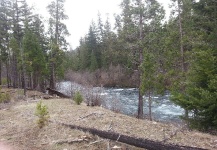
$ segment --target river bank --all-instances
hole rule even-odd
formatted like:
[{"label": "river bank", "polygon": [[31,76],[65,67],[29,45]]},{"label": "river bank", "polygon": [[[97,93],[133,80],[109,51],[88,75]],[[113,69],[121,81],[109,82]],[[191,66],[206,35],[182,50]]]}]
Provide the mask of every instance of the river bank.
[{"label": "river bank", "polygon": [[136,72],[130,71],[130,70],[119,65],[117,66],[110,65],[109,68],[105,69],[98,69],[95,71],[91,72],[87,70],[85,71],[74,71],[70,70],[65,73],[65,80],[73,81],[82,85],[88,86],[101,87],[99,86],[108,87],[116,87],[129,88],[133,88],[138,87],[139,83],[138,78],[138,72],[134,71]]},{"label": "river bank", "polygon": [[[72,95],[74,91],[80,91],[85,98],[86,100],[90,97],[95,97],[99,99],[100,99],[101,103],[102,106],[113,111],[122,113],[131,116],[136,116],[138,107],[138,89],[134,88],[115,88],[86,86],[73,82],[67,81],[62,81],[64,82],[59,82],[57,85],[58,90],[68,95]],[[152,107],[153,119],[157,121],[165,122],[169,122],[182,123],[180,116],[184,114],[184,110],[180,107],[176,105],[169,100],[170,96],[169,92],[165,92],[165,94],[163,95],[152,95]],[[148,98],[144,96],[143,98],[144,100],[144,108],[143,106],[144,114],[144,118],[149,115],[148,114],[148,105],[147,101]]]},{"label": "river bank", "polygon": [[[113,112],[107,109],[100,107],[89,107],[82,103],[82,105],[77,105],[70,99],[55,99],[45,100],[41,101],[48,107],[51,122],[47,126],[41,129],[38,128],[36,123],[37,117],[34,115],[38,99],[25,101],[19,101],[12,104],[8,107],[0,110],[0,129],[1,127],[0,134],[1,140],[20,150],[26,149],[29,150],[38,150],[42,149],[51,150],[74,149],[106,149],[109,142],[110,148],[115,146],[125,148],[139,150],[139,148],[133,147],[122,143],[109,141],[109,140],[99,138],[88,133],[63,127],[54,122],[60,122],[85,127],[94,128],[106,131],[110,130],[118,133],[130,136],[147,139],[158,141],[164,141],[167,143],[211,149],[217,149],[217,137],[212,135],[207,134],[196,131],[190,131],[183,126],[178,125],[168,124],[145,120],[141,120],[125,115]],[[83,137],[90,137],[87,141],[76,142],[69,144],[68,143],[62,144],[56,144],[55,141],[66,139],[80,139]]]}]

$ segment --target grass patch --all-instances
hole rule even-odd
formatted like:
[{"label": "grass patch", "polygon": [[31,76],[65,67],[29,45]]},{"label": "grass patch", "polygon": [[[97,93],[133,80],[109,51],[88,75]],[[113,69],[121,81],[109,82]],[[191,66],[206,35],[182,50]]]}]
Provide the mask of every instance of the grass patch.
[{"label": "grass patch", "polygon": [[10,102],[11,98],[9,94],[10,93],[4,92],[3,93],[0,86],[0,103],[6,103]]}]

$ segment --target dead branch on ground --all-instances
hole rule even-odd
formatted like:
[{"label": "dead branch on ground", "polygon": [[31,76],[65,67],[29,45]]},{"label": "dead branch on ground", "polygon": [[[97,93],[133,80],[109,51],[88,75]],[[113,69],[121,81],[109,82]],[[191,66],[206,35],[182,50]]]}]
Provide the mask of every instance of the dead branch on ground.
[{"label": "dead branch on ground", "polygon": [[115,141],[120,142],[138,147],[143,148],[150,150],[203,150],[205,149],[195,147],[185,146],[178,145],[174,144],[165,143],[148,139],[139,138],[121,134],[119,133],[99,130],[94,128],[90,128],[74,125],[57,122],[53,122],[69,128],[74,129],[80,130],[84,132],[88,132],[94,135],[97,135],[102,138],[109,139]]},{"label": "dead branch on ground", "polygon": [[103,113],[98,113],[94,112],[94,113],[89,114],[85,116],[81,117],[78,119],[77,120],[77,121],[80,120],[87,118],[94,115],[96,116],[97,115],[103,115]]}]

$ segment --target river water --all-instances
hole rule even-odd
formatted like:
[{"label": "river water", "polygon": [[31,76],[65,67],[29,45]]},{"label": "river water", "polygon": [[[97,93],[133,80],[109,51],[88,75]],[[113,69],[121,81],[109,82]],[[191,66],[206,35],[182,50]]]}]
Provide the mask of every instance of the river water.
[{"label": "river water", "polygon": [[[60,91],[70,96],[73,91],[81,91],[85,97],[86,95],[87,97],[86,93],[90,93],[90,89],[93,94],[98,94],[103,101],[102,105],[107,108],[113,110],[118,111],[125,114],[134,116],[137,112],[138,102],[138,89],[134,88],[102,88],[96,87],[90,88],[86,88],[78,84],[67,81],[63,81],[65,82],[59,82],[57,86],[59,91]],[[169,99],[170,95],[167,91],[163,96],[159,95],[153,95],[152,98],[152,111],[153,119],[157,121],[174,122],[181,122],[180,116],[184,114],[184,110],[180,107],[171,102]],[[147,97],[143,96],[144,102],[144,108],[143,108],[145,116],[149,115],[148,114],[148,101]]]}]

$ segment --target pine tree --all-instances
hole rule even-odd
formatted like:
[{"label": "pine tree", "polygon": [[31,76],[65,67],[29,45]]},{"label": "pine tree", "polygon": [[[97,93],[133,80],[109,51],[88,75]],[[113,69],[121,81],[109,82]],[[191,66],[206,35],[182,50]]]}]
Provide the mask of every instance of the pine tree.
[{"label": "pine tree", "polygon": [[31,30],[27,29],[26,30],[25,35],[23,39],[23,46],[25,57],[26,70],[29,77],[30,82],[29,84],[31,88],[32,89],[36,89],[39,85],[40,81],[43,80],[43,74],[44,76],[46,62],[45,61],[45,56],[36,37],[36,36]]},{"label": "pine tree", "polygon": [[48,11],[50,15],[49,24],[50,45],[50,88],[55,89],[55,78],[57,74],[55,68],[59,67],[56,65],[61,63],[57,63],[53,60],[59,60],[55,58],[55,57],[59,55],[59,54],[55,52],[60,52],[60,56],[62,54],[61,49],[67,49],[67,43],[65,39],[65,36],[69,35],[69,33],[66,26],[62,21],[66,19],[68,19],[68,17],[64,12],[64,4],[65,0],[55,0],[57,1],[52,1],[47,7]]},{"label": "pine tree", "polygon": [[101,62],[101,51],[100,51],[97,39],[97,30],[94,22],[93,21],[89,29],[89,31],[87,37],[87,42],[86,40],[87,47],[87,51],[89,58],[90,61],[89,68],[90,69],[93,71],[96,71],[92,69],[96,69],[100,66]]},{"label": "pine tree", "polygon": [[[173,77],[171,78],[172,80],[173,88],[171,88],[172,94],[173,95],[172,100],[175,100],[174,102],[176,102],[176,98],[175,98],[177,94],[182,93],[184,94],[186,91],[186,82],[187,72],[189,64],[189,60],[191,59],[191,53],[189,53],[192,49],[193,40],[194,40],[193,30],[192,21],[193,21],[192,17],[192,4],[193,4],[192,0],[171,0],[174,2],[174,6],[176,6],[174,12],[177,12],[177,16],[175,16],[174,20],[171,20],[171,22],[176,29],[168,31],[174,34],[169,38],[173,38],[172,41],[180,41],[178,42],[172,42],[175,43],[171,45],[175,46],[171,49],[172,53],[171,52],[172,56],[170,57],[169,57],[171,62],[169,63],[173,64],[173,65],[170,70],[172,74]],[[185,118],[188,118],[188,111],[189,110],[185,109]]]},{"label": "pine tree", "polygon": [[213,1],[203,0],[195,3],[193,9],[194,7],[194,27],[198,28],[195,32],[198,36],[194,39],[194,43],[192,51],[192,59],[191,63],[187,77],[186,92],[185,94],[181,93],[177,96],[179,97],[175,100],[179,103],[179,105],[188,110],[193,114],[186,120],[190,123],[191,127],[208,130],[214,128],[216,129],[217,125],[217,118],[216,113],[217,108],[216,105],[217,101],[216,96],[217,71],[216,66],[217,61],[216,52],[217,46],[216,42],[217,36],[217,31],[215,27],[217,23],[216,19],[217,15],[216,7],[217,9],[217,3]]},{"label": "pine tree", "polygon": [[115,54],[118,52],[114,50],[113,45],[115,45],[113,39],[112,35],[114,35],[112,31],[111,30],[111,25],[109,21],[109,20],[108,16],[104,25],[104,29],[103,33],[104,33],[103,39],[102,43],[103,41],[102,57],[102,63],[105,68],[108,68],[110,64],[116,65],[118,64],[114,64],[116,63],[114,62],[119,60],[119,58],[115,59]]},{"label": "pine tree", "polygon": [[[128,27],[131,27],[127,29],[129,30],[130,28],[131,35],[129,38],[129,40],[133,46],[133,49],[132,60],[134,60],[134,63],[138,72],[138,85],[139,91],[138,112],[138,118],[142,118],[143,116],[143,102],[142,93],[145,93],[142,90],[143,82],[142,84],[143,79],[144,81],[143,70],[141,66],[144,60],[144,54],[147,53],[151,52],[150,49],[151,45],[146,47],[147,51],[142,50],[145,48],[144,42],[148,42],[147,44],[152,44],[148,41],[154,41],[149,36],[151,32],[157,32],[154,30],[156,30],[155,26],[160,25],[160,23],[164,16],[164,12],[157,1],[148,1],[150,0],[145,1],[139,0],[135,0],[133,4],[132,3],[130,7],[129,6],[131,15],[127,15],[128,20],[132,20],[132,24],[131,22]],[[149,25],[150,24],[149,29],[144,27]]]},{"label": "pine tree", "polygon": [[22,87],[24,90],[24,95],[26,95],[26,84],[25,69],[24,56],[22,44],[22,39],[24,35],[25,24],[31,21],[31,10],[28,6],[25,0],[20,1],[16,0],[14,1],[13,2],[13,7],[12,7],[10,16],[12,21],[12,35],[10,39],[11,39],[12,49],[12,61],[11,65],[13,80],[13,87]]},{"label": "pine tree", "polygon": [[143,56],[144,58],[142,62],[141,68],[142,72],[141,71],[142,77],[141,90],[143,94],[147,95],[148,99],[149,107],[149,119],[152,120],[152,101],[151,96],[156,93],[161,94],[162,92],[165,88],[163,88],[164,84],[162,71],[161,64],[163,58],[161,57],[162,51],[161,45],[162,43],[162,38],[160,37],[162,34],[162,22],[165,13],[163,7],[156,1],[149,1],[145,9],[146,10],[148,11],[145,12],[147,21],[145,25],[144,24],[143,32],[145,33],[144,37],[145,37],[142,42],[143,44]]},{"label": "pine tree", "polygon": [[[9,39],[11,28],[10,23],[11,25],[11,11],[12,5],[10,0],[1,0],[0,5],[0,50],[1,64],[6,66],[7,78],[7,82],[8,88],[11,84],[10,80],[11,78],[10,74],[11,75],[9,66],[10,64],[10,58],[9,43]],[[0,69],[1,70],[1,66]],[[1,75],[1,71],[0,72]]]},{"label": "pine tree", "polygon": [[94,70],[98,69],[98,67],[97,60],[95,56],[94,52],[93,50],[91,54],[91,58],[90,61],[91,59],[90,70],[92,71],[96,71]]}]

